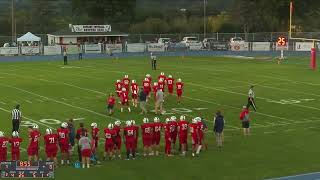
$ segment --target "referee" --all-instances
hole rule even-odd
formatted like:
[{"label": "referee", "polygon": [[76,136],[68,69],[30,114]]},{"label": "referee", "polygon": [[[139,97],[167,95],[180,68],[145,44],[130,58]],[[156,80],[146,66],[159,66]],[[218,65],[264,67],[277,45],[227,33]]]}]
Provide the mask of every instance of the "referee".
[{"label": "referee", "polygon": [[20,123],[22,119],[22,115],[20,110],[18,109],[20,109],[20,105],[16,105],[14,109],[13,109],[11,113],[12,117],[12,132],[16,131],[19,132],[19,129]]},{"label": "referee", "polygon": [[254,100],[255,96],[255,94],[253,90],[254,86],[250,86],[250,88],[248,94],[248,102],[247,107],[248,109],[251,105],[253,108],[255,112],[256,110],[256,105]]},{"label": "referee", "polygon": [[150,55],[151,55],[151,58],[152,70],[156,70],[156,64],[157,60],[155,54],[154,56],[152,52]]}]

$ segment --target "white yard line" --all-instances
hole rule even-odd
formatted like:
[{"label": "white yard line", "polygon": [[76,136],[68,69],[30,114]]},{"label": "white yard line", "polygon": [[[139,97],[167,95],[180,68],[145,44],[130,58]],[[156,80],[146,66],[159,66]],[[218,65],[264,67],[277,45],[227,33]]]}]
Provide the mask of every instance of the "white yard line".
[{"label": "white yard line", "polygon": [[26,102],[32,104],[32,101],[29,100],[25,100]]},{"label": "white yard line", "polygon": [[6,103],[2,101],[0,101],[0,104],[5,105],[6,105]]}]

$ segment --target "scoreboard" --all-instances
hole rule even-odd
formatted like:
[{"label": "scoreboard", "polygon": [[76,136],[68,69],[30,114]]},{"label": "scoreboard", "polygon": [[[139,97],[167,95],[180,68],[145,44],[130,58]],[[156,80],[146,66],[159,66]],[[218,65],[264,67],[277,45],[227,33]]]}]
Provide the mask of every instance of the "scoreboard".
[{"label": "scoreboard", "polygon": [[1,178],[54,178],[54,162],[50,161],[34,161],[36,162],[28,161],[8,161],[4,162],[0,162],[0,166]]}]

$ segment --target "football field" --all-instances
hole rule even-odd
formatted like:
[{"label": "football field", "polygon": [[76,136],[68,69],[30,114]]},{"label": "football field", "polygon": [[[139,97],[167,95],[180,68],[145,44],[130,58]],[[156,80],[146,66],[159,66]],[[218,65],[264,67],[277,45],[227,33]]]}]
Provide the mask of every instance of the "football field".
[{"label": "football field", "polygon": [[[20,133],[24,140],[22,147],[22,157],[26,160],[27,134],[27,127],[34,123],[38,124],[43,135],[47,127],[58,128],[61,122],[73,117],[76,121],[76,129],[80,121],[84,122],[87,129],[93,121],[97,123],[100,130],[105,128],[108,123],[119,119],[123,121],[133,119],[140,125],[144,116],[139,115],[140,109],[134,109],[130,114],[126,111],[121,113],[118,106],[114,115],[110,117],[106,115],[106,107],[105,102],[108,94],[115,91],[114,84],[117,79],[122,79],[124,75],[128,73],[130,79],[136,79],[139,86],[146,74],[151,74],[154,80],[162,71],[167,75],[171,74],[176,79],[181,78],[185,84],[183,102],[178,104],[174,95],[166,97],[165,106],[166,114],[159,117],[163,123],[166,117],[186,115],[188,121],[197,116],[204,117],[209,128],[206,134],[206,140],[209,144],[209,149],[201,152],[200,157],[192,158],[190,154],[185,158],[178,155],[173,157],[154,157],[148,158],[138,157],[135,161],[116,160],[103,162],[101,166],[93,166],[89,169],[76,169],[70,166],[61,166],[56,170],[55,179],[61,180],[66,179],[88,180],[92,179],[129,179],[133,180],[152,179],[159,179],[168,180],[172,179],[195,180],[216,179],[221,180],[230,179],[251,180],[293,175],[319,171],[320,107],[320,80],[319,72],[314,72],[308,69],[309,57],[301,58],[290,58],[280,65],[276,64],[275,60],[249,59],[242,59],[227,57],[159,57],[157,71],[152,71],[148,56],[116,59],[87,59],[80,61],[70,61],[68,66],[63,66],[61,61],[43,61],[0,63],[0,130],[10,137],[11,127],[10,112],[16,104],[20,104],[23,115],[23,120]],[[242,106],[247,104],[247,95],[250,85],[254,85],[256,97],[257,112],[251,112],[251,136],[243,137],[239,116]],[[226,119],[224,148],[220,151],[216,146],[212,130],[213,116],[216,110],[221,110]],[[103,150],[103,140],[100,141],[99,155],[101,158]],[[154,109],[154,104],[152,100],[147,106],[149,110]],[[153,120],[154,114],[149,111],[148,118]],[[40,157],[45,158],[43,148]],[[140,138],[139,153],[142,148]],[[73,161],[78,158],[74,154]],[[164,150],[162,137],[162,151]],[[40,145],[43,147],[43,138]]]}]

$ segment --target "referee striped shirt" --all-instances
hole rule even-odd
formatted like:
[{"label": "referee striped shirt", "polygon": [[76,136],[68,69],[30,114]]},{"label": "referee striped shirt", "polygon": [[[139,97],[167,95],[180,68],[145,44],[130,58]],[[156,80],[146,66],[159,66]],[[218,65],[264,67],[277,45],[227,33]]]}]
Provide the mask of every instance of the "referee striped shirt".
[{"label": "referee striped shirt", "polygon": [[18,109],[13,109],[11,113],[12,115],[12,120],[19,120],[20,119],[22,115],[20,110]]}]

